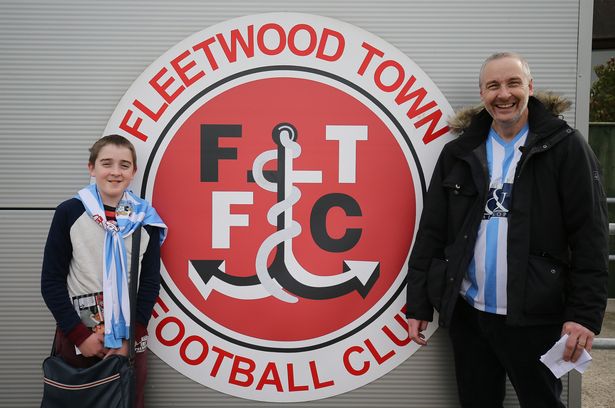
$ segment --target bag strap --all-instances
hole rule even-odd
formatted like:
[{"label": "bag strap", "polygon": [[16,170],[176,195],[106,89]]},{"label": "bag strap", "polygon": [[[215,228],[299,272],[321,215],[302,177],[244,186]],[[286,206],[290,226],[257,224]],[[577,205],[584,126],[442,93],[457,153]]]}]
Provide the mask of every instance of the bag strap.
[{"label": "bag strap", "polygon": [[129,276],[130,278],[129,299],[130,305],[130,320],[131,322],[129,334],[129,360],[133,363],[135,356],[135,338],[136,316],[137,288],[138,286],[139,266],[141,234],[142,226],[138,226],[132,235],[132,243],[131,264]]}]

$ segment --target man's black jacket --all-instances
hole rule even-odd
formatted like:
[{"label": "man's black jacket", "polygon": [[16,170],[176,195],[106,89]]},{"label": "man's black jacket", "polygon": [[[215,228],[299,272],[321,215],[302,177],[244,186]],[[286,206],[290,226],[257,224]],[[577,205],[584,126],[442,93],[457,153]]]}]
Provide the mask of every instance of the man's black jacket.
[{"label": "man's black jacket", "polygon": [[[599,334],[606,304],[608,272],[608,221],[605,195],[601,180],[601,170],[593,153],[581,135],[556,115],[561,101],[551,94],[542,97],[546,104],[531,96],[529,103],[529,134],[515,173],[508,223],[508,242],[507,323],[511,325],[561,324],[566,321],[575,321]],[[493,120],[486,110],[474,110],[462,113],[469,123],[460,136],[445,146],[436,165],[425,201],[416,241],[410,257],[407,284],[407,317],[432,321],[434,307],[440,312],[439,323],[443,326],[449,325],[464,275],[471,260],[489,186],[489,178],[486,165],[485,140]]]}]

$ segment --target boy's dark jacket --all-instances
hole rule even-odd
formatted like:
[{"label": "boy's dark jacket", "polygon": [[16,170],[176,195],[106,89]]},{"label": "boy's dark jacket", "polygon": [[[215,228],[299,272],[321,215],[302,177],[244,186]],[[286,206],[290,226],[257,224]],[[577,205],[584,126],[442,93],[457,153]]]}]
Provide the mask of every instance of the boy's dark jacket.
[{"label": "boy's dark jacket", "polygon": [[[561,324],[566,321],[574,321],[599,334],[607,298],[608,262],[608,222],[605,193],[601,183],[601,170],[593,153],[581,135],[556,115],[569,106],[566,101],[552,94],[543,94],[529,99],[529,134],[516,170],[508,221],[508,244],[507,323],[511,325]],[[476,237],[483,213],[489,181],[486,163],[485,140],[492,122],[491,116],[482,108],[472,108],[459,113],[451,122],[451,127],[462,134],[445,146],[436,165],[426,198],[417,236],[409,262],[407,301],[407,318],[432,321],[434,306],[439,312],[439,324],[445,327],[449,325],[463,278],[473,254]]]}]

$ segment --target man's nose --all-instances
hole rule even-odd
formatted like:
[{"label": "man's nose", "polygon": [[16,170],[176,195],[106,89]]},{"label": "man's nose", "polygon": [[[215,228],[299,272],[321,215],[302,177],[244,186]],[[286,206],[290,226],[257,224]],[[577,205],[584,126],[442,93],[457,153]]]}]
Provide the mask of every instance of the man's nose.
[{"label": "man's nose", "polygon": [[510,89],[505,85],[500,87],[498,96],[501,98],[506,98],[510,96],[511,94]]}]

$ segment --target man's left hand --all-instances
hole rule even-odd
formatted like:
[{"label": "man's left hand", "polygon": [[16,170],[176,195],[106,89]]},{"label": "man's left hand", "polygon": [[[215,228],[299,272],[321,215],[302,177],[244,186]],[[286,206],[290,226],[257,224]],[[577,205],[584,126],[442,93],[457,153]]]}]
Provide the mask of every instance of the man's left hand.
[{"label": "man's left hand", "polygon": [[564,361],[569,361],[576,362],[581,355],[583,350],[591,351],[594,337],[595,335],[593,332],[582,325],[575,322],[569,321],[564,323],[562,330],[562,335],[568,334],[569,336],[566,342],[565,349],[563,356]]}]

